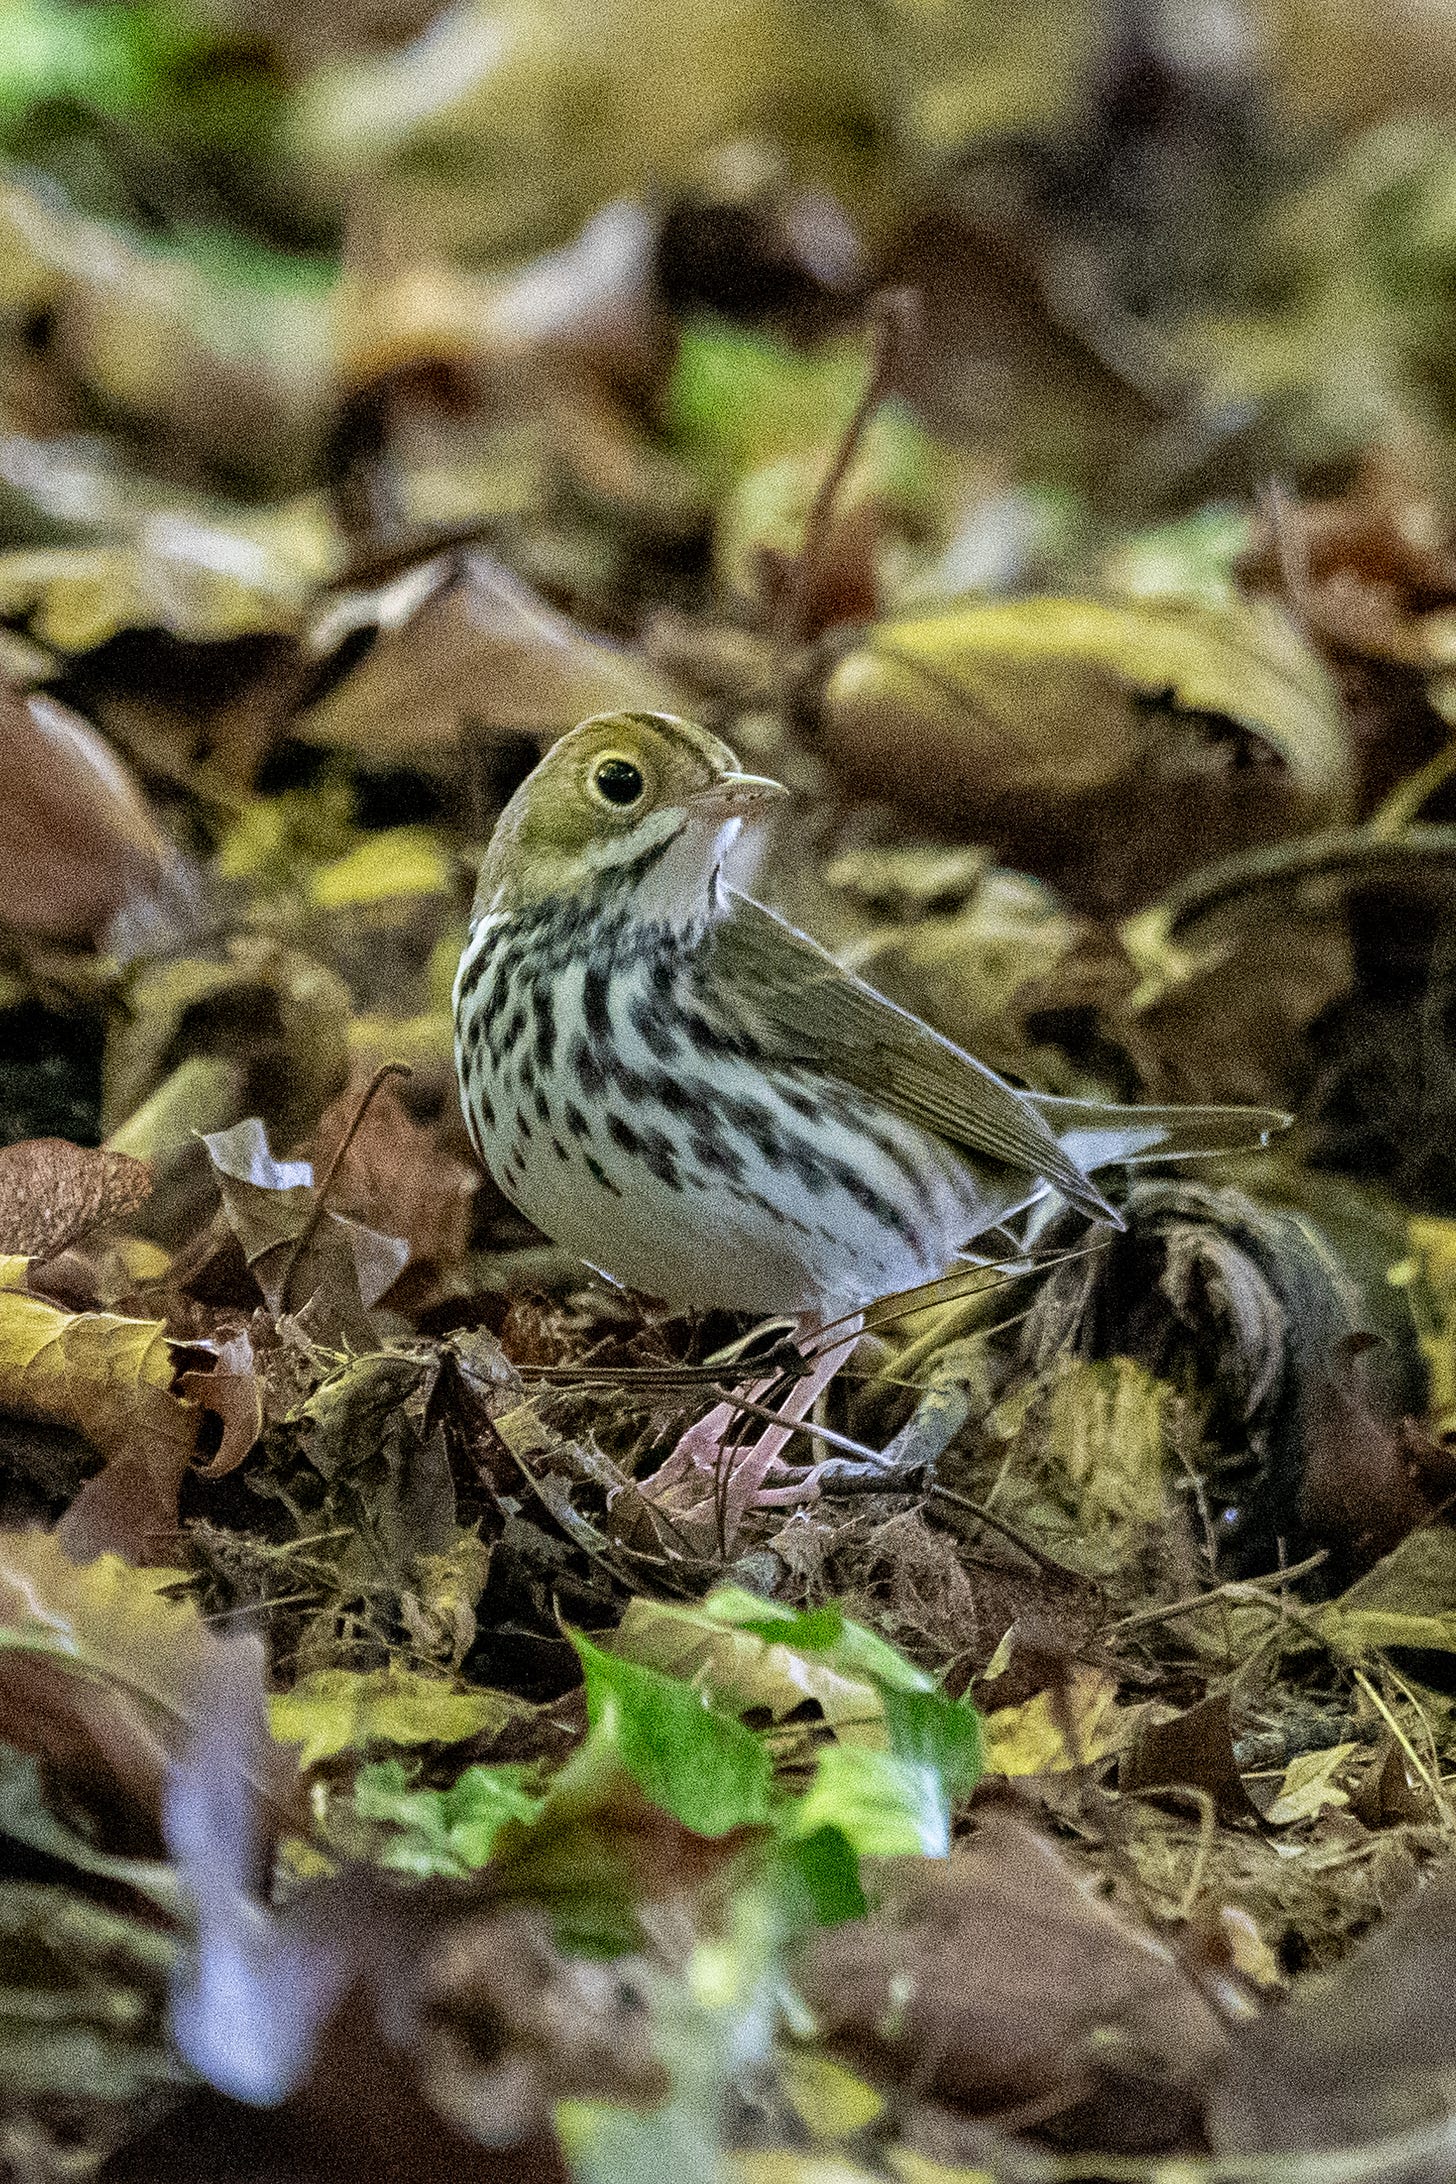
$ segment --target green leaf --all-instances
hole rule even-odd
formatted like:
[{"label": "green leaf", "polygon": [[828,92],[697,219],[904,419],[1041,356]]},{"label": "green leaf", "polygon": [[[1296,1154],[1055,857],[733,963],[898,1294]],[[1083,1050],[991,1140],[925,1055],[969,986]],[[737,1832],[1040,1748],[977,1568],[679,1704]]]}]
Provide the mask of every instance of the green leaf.
[{"label": "green leaf", "polygon": [[634,1598],[613,1640],[614,1653],[692,1681],[720,1707],[738,1713],[761,1707],[779,1720],[808,1701],[816,1702],[834,1732],[879,1742],[885,1735],[882,1693],[889,1690],[932,1692],[935,1682],[865,1627],[849,1620],[833,1605],[800,1612],[765,1600],[738,1586],[723,1586],[692,1608]]},{"label": "green leaf", "polygon": [[509,1821],[531,1822],[539,1813],[544,1801],[524,1788],[531,1769],[521,1765],[475,1766],[466,1769],[447,1789],[411,1789],[403,1763],[389,1760],[362,1769],[354,1785],[354,1807],[362,1818],[392,1823],[400,1832],[386,1844],[377,1862],[419,1876],[465,1874],[487,1862],[500,1829]]},{"label": "green leaf", "polygon": [[791,1928],[833,1925],[864,1916],[868,1909],[855,1849],[842,1829],[828,1824],[806,1835],[789,1836],[780,1846],[779,1863],[787,1919]]},{"label": "green leaf", "polygon": [[791,1811],[790,1829],[801,1841],[823,1830],[838,1829],[857,1853],[870,1856],[917,1855],[943,1857],[949,1853],[952,1807],[978,1778],[984,1760],[981,1723],[973,1708],[935,1693],[885,1693],[885,1717],[892,1745],[889,1752],[843,1743],[824,1748],[808,1792]]},{"label": "green leaf", "polygon": [[588,1717],[594,1740],[613,1750],[647,1797],[701,1836],[719,1836],[738,1826],[766,1824],[770,1817],[771,1761],[761,1743],[739,1723],[712,1709],[705,1694],[672,1676],[599,1649],[579,1633],[571,1637],[583,1665]]},{"label": "green leaf", "polygon": [[302,1678],[289,1692],[276,1695],[270,1700],[270,1725],[277,1740],[301,1745],[300,1765],[308,1766],[348,1750],[362,1750],[375,1743],[402,1745],[457,1742],[480,1733],[495,1734],[522,1710],[521,1703],[502,1693],[481,1689],[459,1691],[441,1679],[395,1670],[364,1672],[325,1669]]}]

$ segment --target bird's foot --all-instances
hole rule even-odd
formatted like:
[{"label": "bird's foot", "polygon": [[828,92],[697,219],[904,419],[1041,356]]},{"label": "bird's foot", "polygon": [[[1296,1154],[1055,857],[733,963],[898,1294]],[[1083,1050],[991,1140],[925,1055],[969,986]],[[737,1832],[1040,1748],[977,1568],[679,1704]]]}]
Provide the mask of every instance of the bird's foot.
[{"label": "bird's foot", "polygon": [[[639,1486],[642,1496],[666,1516],[690,1522],[712,1514],[724,1552],[729,1551],[745,1516],[753,1509],[790,1508],[818,1498],[817,1466],[783,1483],[768,1483],[784,1475],[783,1450],[803,1432],[803,1422],[856,1345],[862,1325],[857,1317],[832,1323],[836,1340],[808,1352],[809,1369],[800,1375],[756,1440],[731,1439],[779,1384],[781,1375],[753,1383],[743,1395],[721,1402],[685,1432],[660,1468]],[[802,1348],[823,1336],[822,1322],[800,1323],[796,1338]]]}]

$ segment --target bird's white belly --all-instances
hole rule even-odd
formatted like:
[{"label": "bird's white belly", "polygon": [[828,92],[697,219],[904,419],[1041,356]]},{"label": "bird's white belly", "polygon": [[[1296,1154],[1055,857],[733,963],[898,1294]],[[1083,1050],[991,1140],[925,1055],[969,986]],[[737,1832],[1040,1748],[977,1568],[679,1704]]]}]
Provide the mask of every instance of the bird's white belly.
[{"label": "bird's white belly", "polygon": [[[526,1021],[515,1035],[460,1048],[467,1111],[478,1148],[506,1195],[552,1240],[613,1279],[680,1308],[722,1307],[764,1314],[846,1309],[938,1276],[977,1233],[1003,1219],[1027,1194],[1024,1180],[974,1169],[930,1135],[879,1108],[869,1096],[799,1071],[767,1071],[733,1055],[693,1050],[668,1061],[645,1044],[630,1022],[631,978],[613,988],[611,1039],[584,1039],[580,971],[568,966],[551,984],[554,1035],[546,1061]],[[595,1058],[609,1045],[611,1069],[598,1083]],[[508,1031],[528,1010],[505,1018]]]}]

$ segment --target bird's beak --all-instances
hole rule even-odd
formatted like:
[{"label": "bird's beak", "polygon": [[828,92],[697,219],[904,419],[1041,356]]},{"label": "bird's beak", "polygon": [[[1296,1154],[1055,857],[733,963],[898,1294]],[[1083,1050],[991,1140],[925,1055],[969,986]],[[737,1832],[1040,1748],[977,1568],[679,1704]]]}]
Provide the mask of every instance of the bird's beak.
[{"label": "bird's beak", "polygon": [[757,816],[770,805],[786,797],[789,793],[782,784],[771,778],[740,772],[731,772],[720,776],[706,787],[693,793],[686,801],[692,811],[720,818]]}]

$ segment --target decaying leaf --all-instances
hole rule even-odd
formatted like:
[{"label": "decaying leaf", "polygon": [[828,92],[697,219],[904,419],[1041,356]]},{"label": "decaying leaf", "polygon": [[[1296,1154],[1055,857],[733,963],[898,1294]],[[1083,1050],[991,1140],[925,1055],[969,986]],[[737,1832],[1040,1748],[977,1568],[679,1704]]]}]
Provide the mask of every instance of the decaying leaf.
[{"label": "decaying leaf", "polygon": [[92,1230],[136,1212],[150,1194],[153,1179],[145,1163],[118,1151],[85,1149],[60,1139],[38,1139],[0,1148],[0,1253],[35,1259],[49,1259]]}]

